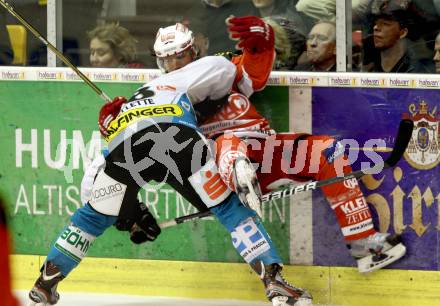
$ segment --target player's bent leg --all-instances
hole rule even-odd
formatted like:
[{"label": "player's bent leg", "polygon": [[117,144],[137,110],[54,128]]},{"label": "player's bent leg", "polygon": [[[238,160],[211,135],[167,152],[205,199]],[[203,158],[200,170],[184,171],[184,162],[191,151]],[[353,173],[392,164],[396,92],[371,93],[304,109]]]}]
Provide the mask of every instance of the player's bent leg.
[{"label": "player's bent leg", "polygon": [[[394,262],[405,255],[406,249],[401,240],[399,235],[390,235],[377,232],[374,227],[370,209],[356,179],[350,179],[343,182],[321,187],[324,193],[336,215],[343,234],[352,255],[357,261],[359,271],[363,273],[377,270]],[[319,170],[316,176],[316,180],[321,180],[352,172],[352,168],[348,163],[343,151],[338,149],[338,142],[331,138],[327,138],[333,142],[321,153]],[[325,136],[314,136],[325,140]]]},{"label": "player's bent leg", "polygon": [[262,216],[261,207],[261,198],[262,194],[255,169],[247,156],[246,144],[242,142],[240,138],[235,136],[231,133],[226,133],[216,139],[216,162],[218,166],[220,176],[225,183],[231,190],[236,192],[241,202],[246,206],[256,211],[259,216]]},{"label": "player's bent leg", "polygon": [[311,305],[311,296],[306,292],[299,294],[299,289],[287,283],[281,276],[281,260],[272,241],[255,211],[242,205],[238,199],[236,194],[233,194],[221,204],[210,209],[219,220],[228,230],[231,234],[233,245],[246,262],[256,271],[262,280],[266,290],[266,295],[273,304],[278,306],[293,305],[300,306]]},{"label": "player's bent leg", "polygon": [[75,212],[71,219],[71,223],[65,227],[50,250],[45,262],[40,271],[41,273],[34,286],[29,293],[29,305],[53,305],[57,303],[59,299],[59,295],[57,291],[58,283],[64,279],[80,262],[86,255],[95,238],[101,235],[105,230],[116,222],[117,217],[104,215],[96,212],[88,203]]}]

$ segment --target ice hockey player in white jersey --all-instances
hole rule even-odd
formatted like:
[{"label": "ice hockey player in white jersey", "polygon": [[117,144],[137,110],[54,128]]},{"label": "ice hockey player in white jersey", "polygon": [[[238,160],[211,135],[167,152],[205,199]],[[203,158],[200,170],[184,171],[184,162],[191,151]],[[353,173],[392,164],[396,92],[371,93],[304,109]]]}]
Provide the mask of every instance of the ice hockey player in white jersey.
[{"label": "ice hockey player in white jersey", "polygon": [[[77,210],[52,247],[41,270],[41,274],[29,294],[32,305],[52,305],[58,302],[57,286],[80,262],[95,239],[114,223],[119,229],[129,231],[131,240],[136,243],[155,240],[161,230],[145,205],[138,205],[137,194],[141,187],[152,180],[169,184],[200,211],[210,210],[230,233],[234,246],[246,262],[250,264],[262,279],[268,299],[276,306],[290,305],[303,306],[312,304],[311,295],[304,290],[293,286],[286,282],[281,275],[282,263],[273,243],[255,212],[241,203],[236,194],[231,192],[223,182],[218,173],[213,154],[207,140],[198,129],[193,105],[208,100],[215,100],[228,94],[235,85],[243,93],[251,94],[252,84],[242,80],[246,73],[238,73],[235,65],[222,57],[207,57],[197,60],[192,33],[182,23],[158,30],[155,46],[159,66],[168,73],[140,87],[128,101],[121,97],[102,107],[99,116],[100,131],[108,142],[109,153],[105,158],[105,166],[96,174],[91,191],[91,199],[82,207]],[[273,44],[273,30],[260,19],[244,17],[233,19],[242,28],[241,45],[250,52],[258,52]],[[71,235],[75,235],[82,243],[73,245],[68,242]]]}]

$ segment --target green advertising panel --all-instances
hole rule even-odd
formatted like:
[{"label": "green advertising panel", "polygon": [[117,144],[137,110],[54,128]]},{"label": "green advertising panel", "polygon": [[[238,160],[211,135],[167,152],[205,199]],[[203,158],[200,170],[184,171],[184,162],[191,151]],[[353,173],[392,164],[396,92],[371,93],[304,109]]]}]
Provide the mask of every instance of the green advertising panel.
[{"label": "green advertising panel", "polygon": [[[1,107],[0,121],[1,125],[0,140],[2,151],[0,162],[0,192],[6,200],[16,254],[31,254],[46,255],[51,244],[69,221],[70,216],[82,205],[80,198],[80,184],[84,170],[105,144],[101,139],[97,127],[97,116],[102,100],[82,83],[49,81],[0,81]],[[232,245],[229,233],[213,218],[189,223],[165,229],[155,242],[135,246],[128,240],[128,235],[111,228],[95,241],[89,252],[89,256],[104,257],[204,261],[238,262],[242,261]],[[139,194],[160,222],[195,212],[191,205],[169,187],[158,191],[147,186]],[[288,131],[288,87],[269,87],[264,92],[255,94],[253,99],[257,107],[271,122],[274,128],[280,131]],[[264,221],[283,259],[287,262],[289,255],[289,204],[286,200],[266,205],[264,211]],[[111,96],[121,95],[128,96],[141,84],[127,83],[99,83],[98,86]]]}]

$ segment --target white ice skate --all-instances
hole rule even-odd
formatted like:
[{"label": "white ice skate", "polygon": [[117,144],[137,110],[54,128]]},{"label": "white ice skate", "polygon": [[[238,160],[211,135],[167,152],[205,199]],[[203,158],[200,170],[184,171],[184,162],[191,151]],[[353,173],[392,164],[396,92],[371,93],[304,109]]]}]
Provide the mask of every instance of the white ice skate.
[{"label": "white ice skate", "polygon": [[261,205],[261,199],[262,193],[258,181],[256,173],[249,159],[244,157],[238,157],[234,162],[234,166],[233,177],[237,195],[242,203],[246,206],[254,210],[260,217],[262,216]]},{"label": "white ice skate", "polygon": [[352,241],[349,246],[350,251],[352,256],[357,259],[358,269],[360,273],[366,273],[374,271],[386,266],[396,261],[405,255],[406,251],[406,248],[401,241],[400,235],[391,235],[387,233],[376,233],[366,238],[358,240]]}]

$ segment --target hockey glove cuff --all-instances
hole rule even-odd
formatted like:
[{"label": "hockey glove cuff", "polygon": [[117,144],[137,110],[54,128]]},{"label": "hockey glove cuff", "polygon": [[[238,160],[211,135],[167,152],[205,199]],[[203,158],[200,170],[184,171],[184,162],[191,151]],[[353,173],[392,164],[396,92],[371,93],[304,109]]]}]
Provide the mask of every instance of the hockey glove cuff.
[{"label": "hockey glove cuff", "polygon": [[147,241],[153,241],[161,234],[161,229],[153,215],[150,213],[147,207],[143,202],[140,206],[141,207],[142,213],[140,217],[136,222],[130,231],[130,239],[133,243],[138,244],[143,243]]}]

